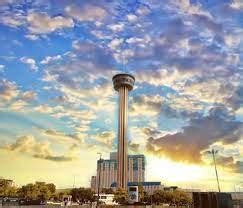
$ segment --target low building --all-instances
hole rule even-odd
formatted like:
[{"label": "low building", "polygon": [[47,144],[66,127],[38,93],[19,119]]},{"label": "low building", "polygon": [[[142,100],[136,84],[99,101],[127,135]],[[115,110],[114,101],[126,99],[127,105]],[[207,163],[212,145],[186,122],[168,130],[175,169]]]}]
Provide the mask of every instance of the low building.
[{"label": "low building", "polygon": [[[154,191],[159,190],[164,190],[164,186],[160,183],[162,182],[128,182],[128,187],[137,186],[143,186],[144,191],[150,195],[154,193]],[[116,182],[114,182],[111,186],[111,187],[114,191],[116,188]]]},{"label": "low building", "polygon": [[164,187],[164,191],[174,191],[178,189],[178,187],[176,186],[170,186],[168,187]]},{"label": "low building", "polygon": [[233,208],[233,202],[232,197],[230,193],[214,192],[193,192],[193,208]]},{"label": "low building", "polygon": [[162,182],[128,182],[128,187],[131,186],[143,186],[144,191],[150,195],[154,193],[154,191],[159,190],[164,190],[164,186],[160,183]]}]

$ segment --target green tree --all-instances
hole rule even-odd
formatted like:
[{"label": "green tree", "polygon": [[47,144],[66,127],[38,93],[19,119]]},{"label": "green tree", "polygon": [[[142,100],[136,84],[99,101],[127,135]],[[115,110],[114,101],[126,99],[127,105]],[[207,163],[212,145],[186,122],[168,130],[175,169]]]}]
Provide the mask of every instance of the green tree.
[{"label": "green tree", "polygon": [[75,188],[71,190],[70,194],[72,195],[72,199],[77,202],[81,204],[89,202],[93,202],[95,200],[94,193],[90,188]]},{"label": "green tree", "polygon": [[169,204],[173,201],[173,197],[171,192],[166,192],[162,190],[157,190],[153,193],[152,198],[153,203],[154,203],[158,205],[164,203],[169,203]]},{"label": "green tree", "polygon": [[101,193],[108,194],[113,194],[114,192],[112,188],[102,188]]},{"label": "green tree", "polygon": [[113,200],[118,203],[121,204],[127,204],[128,200],[128,194],[126,190],[119,188],[115,191],[114,195],[114,199]]},{"label": "green tree", "polygon": [[173,194],[173,200],[174,204],[179,205],[177,206],[182,205],[188,205],[192,203],[192,199],[188,196],[188,194],[184,192],[179,190],[176,190],[172,192]]},{"label": "green tree", "polygon": [[66,195],[70,195],[70,192],[68,191],[63,191],[59,192],[56,192],[53,197],[55,201],[62,201],[65,194]]},{"label": "green tree", "polygon": [[145,191],[144,190],[144,194],[143,201],[141,202],[145,202],[150,204],[152,202],[151,198],[152,200],[152,195],[150,195]]},{"label": "green tree", "polygon": [[139,197],[139,201],[144,202],[146,202],[145,198],[148,196],[146,196],[147,194],[144,189],[142,185],[139,185],[138,187]]},{"label": "green tree", "polygon": [[17,196],[17,193],[18,189],[17,188],[12,186],[9,182],[10,181],[2,178],[0,180],[0,196],[15,197]]},{"label": "green tree", "polygon": [[54,194],[56,189],[54,184],[47,184],[44,182],[37,182],[34,184],[28,184],[24,186],[21,187],[19,191],[19,196],[20,196],[24,198],[35,200],[38,199],[44,201],[45,201],[51,198]]},{"label": "green tree", "polygon": [[51,194],[55,194],[56,190],[56,186],[52,183],[48,183],[50,184],[46,184],[46,185],[51,193]]},{"label": "green tree", "polygon": [[189,205],[192,201],[191,199],[185,192],[177,190],[173,191],[168,191],[156,190],[152,196],[152,202],[158,205],[163,203],[167,203],[168,204],[180,206],[181,205]]}]

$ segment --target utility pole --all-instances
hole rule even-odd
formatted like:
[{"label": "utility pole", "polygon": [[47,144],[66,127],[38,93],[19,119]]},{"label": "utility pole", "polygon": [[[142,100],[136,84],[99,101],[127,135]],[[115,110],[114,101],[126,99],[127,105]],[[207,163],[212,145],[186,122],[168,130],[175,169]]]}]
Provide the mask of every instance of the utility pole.
[{"label": "utility pole", "polygon": [[97,199],[97,208],[99,205],[100,191],[100,186],[101,172],[101,164],[102,154],[100,153],[96,153],[100,155],[99,161],[98,164],[99,164],[98,167],[98,191],[97,196],[98,194]]},{"label": "utility pole", "polygon": [[73,179],[73,188],[75,188],[76,176],[74,174]]},{"label": "utility pole", "polygon": [[213,156],[215,170],[216,176],[218,186],[218,190],[220,193],[220,188],[218,176],[216,163],[215,156],[215,154],[219,151],[215,151],[213,148],[211,152]]}]

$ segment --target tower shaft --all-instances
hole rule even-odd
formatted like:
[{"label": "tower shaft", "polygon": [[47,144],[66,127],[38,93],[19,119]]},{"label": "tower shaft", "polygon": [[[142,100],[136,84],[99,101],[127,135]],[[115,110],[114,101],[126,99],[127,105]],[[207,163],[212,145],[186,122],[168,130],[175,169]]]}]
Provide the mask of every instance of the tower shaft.
[{"label": "tower shaft", "polygon": [[114,89],[119,92],[119,117],[118,124],[119,122],[118,131],[118,162],[117,183],[117,188],[127,189],[128,177],[128,157],[127,153],[128,135],[128,92],[132,90],[134,85],[135,79],[132,75],[128,74],[118,74],[113,77],[113,79]]},{"label": "tower shaft", "polygon": [[128,88],[125,86],[121,86],[119,89],[119,123],[118,142],[118,174],[117,183],[119,188],[127,189],[128,176],[127,174],[128,170],[128,166],[127,159],[128,161],[127,150],[127,135],[128,115]]}]

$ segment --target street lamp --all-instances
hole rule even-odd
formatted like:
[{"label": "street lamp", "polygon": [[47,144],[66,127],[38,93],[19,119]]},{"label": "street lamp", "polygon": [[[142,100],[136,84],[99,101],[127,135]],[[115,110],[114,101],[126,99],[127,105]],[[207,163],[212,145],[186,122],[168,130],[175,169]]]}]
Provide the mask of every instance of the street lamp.
[{"label": "street lamp", "polygon": [[220,193],[220,186],[218,176],[217,167],[216,165],[215,154],[219,153],[218,152],[218,150],[211,149],[213,150],[210,152],[212,154],[214,163],[216,178],[217,180],[218,190]]},{"label": "street lamp", "polygon": [[100,194],[99,196],[100,192],[100,185],[101,171],[101,166],[102,154],[100,153],[96,153],[100,155],[99,161],[98,164],[99,164],[98,169],[98,191],[97,196],[98,194],[97,199],[97,208],[99,206],[99,202]]},{"label": "street lamp", "polygon": [[238,184],[236,184],[234,185],[235,195],[235,200],[237,203],[237,205],[240,205],[240,198],[238,196],[236,187],[238,187],[238,192],[240,195],[241,187],[243,186],[243,182],[242,182]]}]

